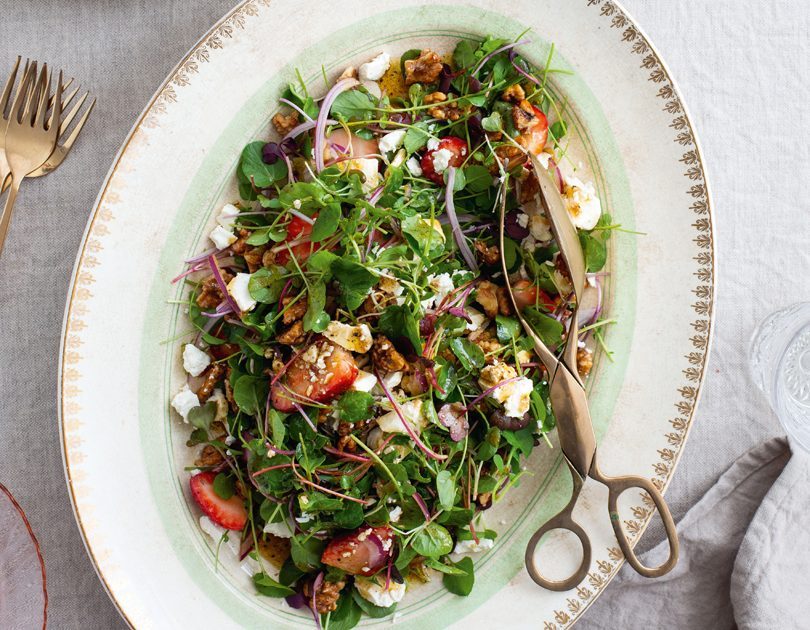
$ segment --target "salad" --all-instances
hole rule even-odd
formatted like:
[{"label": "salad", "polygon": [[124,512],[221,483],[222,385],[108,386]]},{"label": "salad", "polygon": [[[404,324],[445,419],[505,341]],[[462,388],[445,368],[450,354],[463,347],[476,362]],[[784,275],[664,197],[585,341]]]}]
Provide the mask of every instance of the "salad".
[{"label": "salad", "polygon": [[612,225],[592,185],[581,180],[567,154],[570,122],[551,90],[552,54],[541,69],[532,66],[517,52],[520,43],[490,37],[483,41],[460,40],[450,56],[425,48],[392,59],[385,51],[327,83],[319,98],[301,79],[284,90],[272,122],[275,140],[250,142],[243,150],[236,173],[240,199],[221,208],[210,236],[211,248],[191,259],[178,279],[189,286],[186,305],[193,336],[183,340],[182,362],[189,379],[170,403],[191,429],[187,444],[196,456],[190,479],[190,493],[202,512],[199,525],[217,542],[217,553],[234,553],[251,574],[257,593],[310,609],[318,627],[351,628],[365,615],[379,618],[393,613],[410,585],[439,579],[451,593],[466,597],[475,586],[473,556],[491,549],[497,536],[486,512],[530,472],[524,463],[535,448],[552,448],[546,436],[554,427],[544,368],[538,363],[505,291],[496,214],[505,195],[507,208],[504,261],[513,281],[518,308],[549,347],[560,347],[575,306],[572,288],[543,210],[530,154],[554,174],[586,254],[590,282],[579,310],[582,327],[577,367],[584,378],[592,370],[594,345],[603,343],[601,279]]}]

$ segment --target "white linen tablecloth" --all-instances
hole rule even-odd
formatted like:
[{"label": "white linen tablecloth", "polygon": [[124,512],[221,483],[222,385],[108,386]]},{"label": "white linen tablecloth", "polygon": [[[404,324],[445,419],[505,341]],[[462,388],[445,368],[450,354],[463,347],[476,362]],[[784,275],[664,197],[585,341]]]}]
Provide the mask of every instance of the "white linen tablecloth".
[{"label": "white linen tablecloth", "polygon": [[[57,428],[56,365],[66,288],[85,222],[107,170],[136,117],[178,59],[232,4],[234,0],[69,0],[0,0],[0,72],[4,74],[17,54],[45,60],[68,71],[99,98],[98,105],[74,151],[55,175],[25,184],[0,264],[0,477],[24,507],[42,545],[47,569],[50,627],[61,629],[124,627],[94,574],[73,520],[64,481]],[[781,433],[779,424],[748,378],[746,350],[755,323],[779,307],[809,297],[810,225],[806,188],[809,173],[810,91],[810,13],[805,0],[623,0],[626,7],[658,47],[679,82],[703,143],[713,191],[718,238],[719,285],[714,344],[702,401],[689,445],[666,497],[678,522],[741,454]],[[649,604],[637,590],[626,589],[625,573],[587,613],[580,626],[591,628],[614,627],[616,603],[626,608]],[[678,626],[670,616],[654,626],[711,627],[707,625]],[[806,567],[796,567],[795,580],[806,580]],[[622,627],[637,627],[630,616]]]}]

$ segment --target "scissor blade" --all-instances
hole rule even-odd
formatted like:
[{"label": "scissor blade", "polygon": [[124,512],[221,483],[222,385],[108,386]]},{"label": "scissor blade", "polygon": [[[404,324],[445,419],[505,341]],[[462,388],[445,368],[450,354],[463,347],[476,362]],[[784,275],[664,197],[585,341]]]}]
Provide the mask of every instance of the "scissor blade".
[{"label": "scissor blade", "polygon": [[563,364],[555,373],[550,383],[550,394],[551,404],[556,420],[556,425],[561,449],[569,464],[583,479],[588,476],[596,454],[596,441],[585,390],[578,379]]}]

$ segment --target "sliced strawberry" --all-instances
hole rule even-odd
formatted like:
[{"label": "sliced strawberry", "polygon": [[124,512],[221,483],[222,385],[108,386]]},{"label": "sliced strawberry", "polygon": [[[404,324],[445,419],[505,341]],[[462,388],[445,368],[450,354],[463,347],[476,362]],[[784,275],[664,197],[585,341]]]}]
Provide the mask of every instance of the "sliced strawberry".
[{"label": "sliced strawberry", "polygon": [[323,338],[319,338],[290,364],[282,378],[272,386],[272,404],[278,411],[289,412],[295,410],[294,401],[304,405],[312,401],[319,403],[328,403],[349,389],[358,375],[358,369],[351,353]]},{"label": "sliced strawberry", "polygon": [[[285,247],[276,252],[275,260],[276,264],[285,265],[290,261],[290,250],[300,265],[313,253],[319,249],[321,245],[309,242],[309,236],[312,230],[312,225],[297,216],[292,216],[287,228],[286,243],[297,243],[290,246],[289,250]],[[317,218],[317,213],[311,219]]]},{"label": "sliced strawberry", "polygon": [[517,142],[532,154],[537,155],[543,151],[547,141],[549,127],[546,115],[536,106],[532,105],[532,109],[535,117],[530,127],[518,136]]},{"label": "sliced strawberry", "polygon": [[191,477],[190,486],[192,496],[201,509],[214,523],[228,530],[242,530],[247,522],[247,512],[242,498],[236,495],[226,500],[221,498],[214,490],[213,484],[216,474],[211,471],[199,473]]},{"label": "sliced strawberry", "polygon": [[539,305],[550,311],[554,311],[558,303],[536,285],[533,284],[527,280],[519,280],[513,286],[513,292],[517,306],[521,311],[529,306]]},{"label": "sliced strawberry", "polygon": [[374,527],[364,526],[350,533],[332,540],[325,549],[321,558],[322,563],[338,568],[349,574],[369,576],[377,572],[387,564],[392,554],[393,542],[393,531],[387,527]]},{"label": "sliced strawberry", "polygon": [[458,167],[462,165],[468,154],[468,149],[466,141],[461,138],[452,136],[448,136],[441,139],[437,148],[426,152],[421,159],[421,166],[424,176],[438,185],[443,185],[443,172],[437,172],[434,162],[435,153],[442,150],[446,150],[453,154],[448,161],[448,167]]}]

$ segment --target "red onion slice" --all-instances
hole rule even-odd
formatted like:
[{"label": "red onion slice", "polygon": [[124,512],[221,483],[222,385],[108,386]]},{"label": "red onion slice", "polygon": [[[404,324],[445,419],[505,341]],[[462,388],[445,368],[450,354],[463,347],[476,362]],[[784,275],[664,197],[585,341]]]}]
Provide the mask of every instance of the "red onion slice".
[{"label": "red onion slice", "polygon": [[313,148],[315,159],[316,171],[321,172],[325,168],[323,155],[325,138],[325,130],[327,123],[329,111],[336,98],[343,92],[359,85],[358,80],[351,78],[347,78],[339,81],[330,89],[321,105],[315,128],[315,136]]},{"label": "red onion slice", "polygon": [[452,232],[463,258],[470,269],[476,272],[479,270],[475,257],[467,243],[466,238],[462,232],[455,210],[453,194],[453,189],[456,169],[453,167],[448,168],[448,174],[446,192],[446,211],[452,228]]}]

